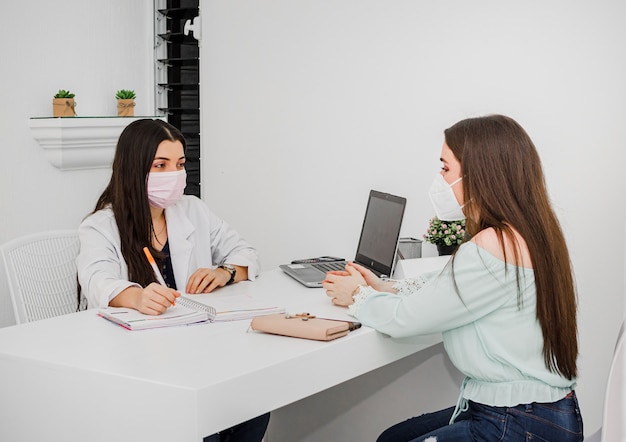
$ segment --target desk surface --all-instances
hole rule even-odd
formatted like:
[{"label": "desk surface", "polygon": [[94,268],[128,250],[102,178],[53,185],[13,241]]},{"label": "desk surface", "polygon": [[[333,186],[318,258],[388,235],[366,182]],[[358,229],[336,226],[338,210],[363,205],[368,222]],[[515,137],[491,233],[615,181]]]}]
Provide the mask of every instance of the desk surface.
[{"label": "desk surface", "polygon": [[[202,437],[334,386],[440,342],[439,335],[396,340],[364,327],[336,341],[321,342],[270,335],[249,331],[249,320],[138,331],[128,331],[97,316],[94,309],[56,318],[0,329],[0,440],[29,441],[50,438],[67,441],[149,440],[154,441],[201,441]],[[255,282],[243,282],[221,289],[215,296],[244,293],[261,298],[270,298],[291,313],[306,311],[321,317],[349,319],[345,309],[332,305],[322,289],[305,288],[277,269],[262,274]]]}]

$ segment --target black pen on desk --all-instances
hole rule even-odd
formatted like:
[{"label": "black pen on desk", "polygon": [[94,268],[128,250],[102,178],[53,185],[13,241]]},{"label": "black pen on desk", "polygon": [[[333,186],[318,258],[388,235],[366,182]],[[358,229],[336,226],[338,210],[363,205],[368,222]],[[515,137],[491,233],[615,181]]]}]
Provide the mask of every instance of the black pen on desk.
[{"label": "black pen on desk", "polygon": [[[317,318],[327,320],[347,323],[349,327],[347,331],[353,331],[361,328],[362,324],[359,322],[347,321],[339,319],[323,318]],[[316,316],[309,313],[301,313],[297,314],[286,314],[285,317],[286,319],[295,318],[300,318],[305,321],[316,318]]]},{"label": "black pen on desk", "polygon": [[348,325],[348,332],[353,331],[358,329],[361,328],[362,324],[360,322],[348,321],[336,319],[332,319],[332,320],[342,322],[346,322]]},{"label": "black pen on desk", "polygon": [[359,322],[352,322],[348,321],[349,327],[348,331],[353,331],[358,329],[363,325]]},{"label": "black pen on desk", "polygon": [[[152,255],[147,247],[144,247],[143,250],[149,262],[158,281],[162,286],[167,287],[167,285],[161,273],[158,268],[154,259]],[[172,302],[173,307],[175,303],[176,302]]]}]

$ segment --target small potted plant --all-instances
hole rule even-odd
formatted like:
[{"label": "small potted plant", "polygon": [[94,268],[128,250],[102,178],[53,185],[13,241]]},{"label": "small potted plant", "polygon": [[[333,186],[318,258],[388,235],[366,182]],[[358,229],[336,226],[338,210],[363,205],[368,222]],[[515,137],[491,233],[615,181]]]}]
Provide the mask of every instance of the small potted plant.
[{"label": "small potted plant", "polygon": [[53,117],[76,116],[75,109],[76,104],[74,98],[75,94],[72,93],[68,90],[63,90],[61,89],[54,95],[53,100]]},{"label": "small potted plant", "polygon": [[115,96],[118,101],[118,116],[124,117],[129,116],[134,116],[135,99],[136,97],[134,90],[128,90],[122,89],[118,90]]},{"label": "small potted plant", "polygon": [[426,233],[423,236],[424,240],[436,245],[439,255],[451,255],[454,251],[463,241],[466,231],[465,233],[466,220],[448,221],[443,221],[436,217],[433,217],[429,222],[429,226]]}]

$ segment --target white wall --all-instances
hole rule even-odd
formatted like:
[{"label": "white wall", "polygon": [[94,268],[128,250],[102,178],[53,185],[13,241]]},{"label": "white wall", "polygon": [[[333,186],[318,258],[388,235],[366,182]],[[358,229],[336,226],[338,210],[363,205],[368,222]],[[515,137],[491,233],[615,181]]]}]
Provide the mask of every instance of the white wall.
[{"label": "white wall", "polygon": [[[115,92],[120,89],[134,89],[138,95],[135,115],[154,115],[153,46],[152,0],[113,0],[104,2],[75,0],[44,1],[33,0],[27,9],[21,2],[5,2],[2,7],[4,17],[11,17],[0,28],[3,64],[0,75],[4,105],[0,109],[3,136],[0,174],[0,243],[21,235],[48,229],[77,227],[82,218],[92,210],[110,175],[109,168],[77,171],[59,171],[45,159],[41,146],[32,137],[28,123],[31,117],[52,116],[52,97],[60,89],[69,89],[76,94],[78,116],[116,116]],[[0,326],[13,324],[14,320],[7,294],[6,284],[3,273],[0,280]]]},{"label": "white wall", "polygon": [[[260,249],[266,269],[293,258],[329,253],[350,256],[354,251],[368,189],[373,188],[406,196],[409,200],[403,235],[420,237],[432,212],[424,192],[437,169],[442,130],[461,118],[492,112],[509,113],[527,128],[542,154],[552,196],[570,241],[580,295],[581,378],[578,389],[588,434],[599,426],[602,394],[615,334],[624,310],[624,188],[621,164],[625,117],[626,31],[621,24],[626,5],[619,0],[518,2],[444,0],[439,2],[351,0],[320,1],[308,0],[247,2],[202,0],[204,25],[202,94],[204,189],[206,200]],[[19,1],[3,5],[3,14],[16,18],[1,27],[4,63],[0,74],[8,107],[0,109],[4,138],[0,171],[0,242],[38,230],[75,227],[90,209],[109,178],[109,170],[61,172],[49,164],[27,128],[29,117],[51,115],[51,97],[60,87],[76,92],[79,116],[115,114],[114,91],[130,87],[138,92],[136,115],[152,114],[152,2],[148,0],[94,2],[33,0],[27,15]],[[428,395],[450,382],[448,374],[434,380],[424,362],[409,358],[392,368],[405,374],[416,398],[410,409],[428,408],[422,376],[430,376]],[[328,423],[321,434],[357,422],[374,410],[368,402]],[[395,396],[407,394],[402,388],[375,395],[375,403],[387,408],[385,422],[396,421]],[[13,322],[4,281],[0,277],[0,327]],[[319,407],[323,405],[331,393],[310,399]],[[446,401],[456,396],[442,387]],[[360,387],[361,379],[346,388]]]},{"label": "white wall", "polygon": [[[577,388],[588,434],[600,426],[604,386],[616,332],[624,312],[624,191],[622,158],[626,110],[626,29],[623,25],[626,3],[615,0],[586,1],[518,2],[449,0],[436,2],[357,0],[316,1],[308,0],[254,2],[202,0],[203,38],[201,51],[203,178],[205,200],[259,248],[266,269],[288,260],[324,254],[353,256],[369,188],[406,196],[409,201],[402,235],[420,237],[433,213],[425,192],[437,169],[443,129],[465,117],[500,112],[514,117],[530,132],[543,160],[550,192],[568,238],[580,296],[580,382]],[[419,395],[424,380],[417,378],[414,395]]]}]

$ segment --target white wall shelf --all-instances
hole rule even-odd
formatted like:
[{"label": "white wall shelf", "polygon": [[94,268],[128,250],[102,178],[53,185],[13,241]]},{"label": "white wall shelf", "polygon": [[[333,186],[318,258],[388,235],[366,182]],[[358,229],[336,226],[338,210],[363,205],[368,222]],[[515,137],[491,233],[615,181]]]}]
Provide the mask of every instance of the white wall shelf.
[{"label": "white wall shelf", "polygon": [[43,148],[47,159],[52,165],[61,170],[69,170],[107,168],[111,166],[118,138],[124,128],[133,121],[145,118],[163,118],[161,117],[37,117],[30,118],[29,125],[33,136]]}]

